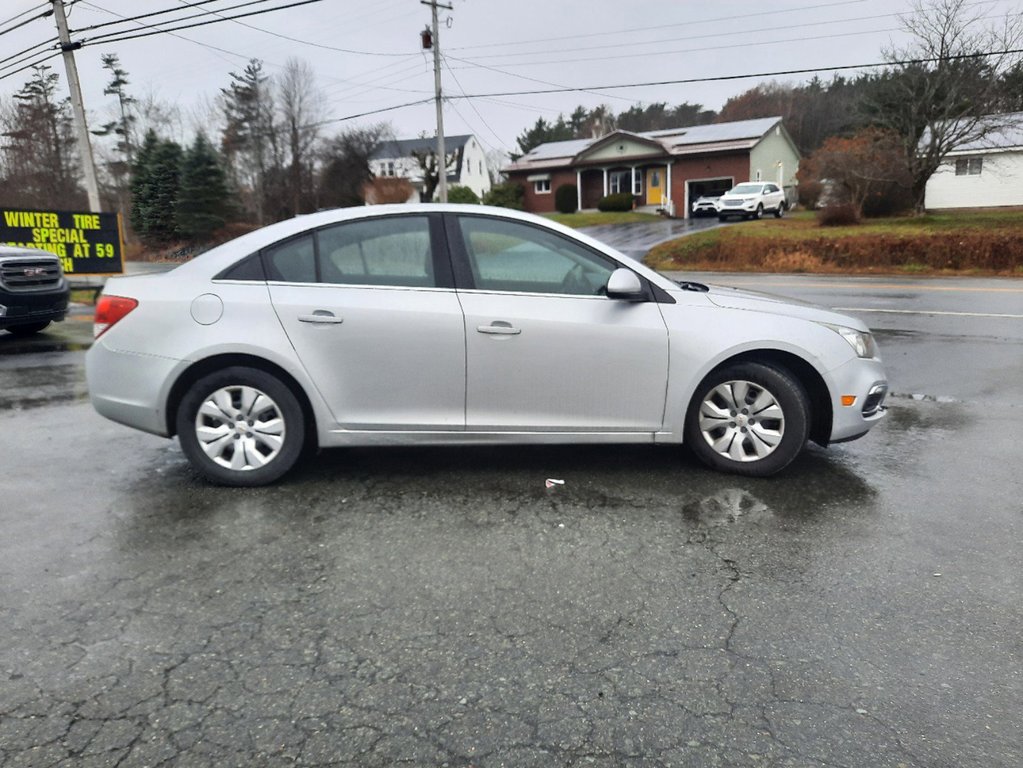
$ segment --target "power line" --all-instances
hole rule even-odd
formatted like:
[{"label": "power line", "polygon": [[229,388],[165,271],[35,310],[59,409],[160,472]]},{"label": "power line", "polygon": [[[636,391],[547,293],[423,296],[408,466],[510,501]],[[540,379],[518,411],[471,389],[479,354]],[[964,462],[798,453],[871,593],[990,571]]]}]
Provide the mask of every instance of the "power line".
[{"label": "power line", "polygon": [[[173,7],[129,17],[123,17],[119,20],[100,23],[72,30],[77,34],[129,22],[136,22],[142,19],[173,13],[177,13],[183,10],[209,4],[220,0],[198,0],[194,2],[183,2],[183,7]],[[216,15],[214,11],[204,11],[200,13],[190,16],[166,20],[170,23],[184,21],[208,15]],[[267,2],[271,0],[249,0],[238,5],[218,10],[231,10]],[[139,26],[146,27],[151,25],[140,24]]]},{"label": "power line", "polygon": [[55,51],[46,55],[39,59],[12,71],[0,75],[0,80],[6,79],[26,70],[33,68],[44,62],[61,55],[59,51]]},{"label": "power line", "polygon": [[[37,20],[45,18],[53,13],[52,9],[48,9],[48,10],[5,29],[0,30],[0,36],[3,36]],[[4,24],[10,23],[20,17],[32,12],[31,10],[20,14],[7,20]]]},{"label": "power line", "polygon": [[[273,12],[290,8],[321,2],[323,0],[294,0],[296,1],[272,8],[258,10],[229,17],[217,18],[180,26],[164,28],[155,28],[151,31],[132,34],[124,34],[120,32],[113,32],[82,40],[79,44],[83,46],[100,42],[118,42],[178,31],[185,29],[207,26],[225,21]],[[142,25],[148,27],[153,25]]]},{"label": "power line", "polygon": [[[506,71],[495,67],[452,56],[446,56],[452,60],[497,73],[558,88],[563,88],[564,86],[539,79]],[[632,101],[626,98],[615,96],[611,94],[591,93],[602,98],[611,98],[626,101]]]},{"label": "power line", "polygon": [[[56,41],[56,37],[53,37],[45,41],[26,48],[19,52],[0,60],[0,66],[7,62],[20,57],[29,58],[42,52],[33,53],[27,56],[24,55],[34,50],[45,46],[50,45]],[[7,66],[14,66],[19,62],[15,62],[16,63]]]},{"label": "power line", "polygon": [[[479,118],[483,124],[497,140],[507,151],[508,147],[504,143],[502,139],[490,125],[479,111],[473,102],[470,99],[469,105]],[[448,71],[451,75],[460,91],[464,95],[465,91],[457,77],[448,64],[445,55],[443,62]],[[460,114],[452,103],[452,107],[468,127],[468,121]],[[481,135],[480,137],[492,150],[499,151],[495,146],[489,144]]]},{"label": "power line", "polygon": [[897,66],[904,66],[1011,55],[1023,54],[1023,48],[969,54],[949,55],[938,57],[932,57],[825,67],[818,67],[743,74],[632,83],[538,90],[507,91],[503,92],[469,94],[447,97],[452,99],[461,98],[489,98],[528,95],[539,95],[576,92],[612,90],[634,88],[730,81],[804,74]]},{"label": "power line", "polygon": [[37,12],[40,9],[48,6],[44,4],[20,12],[0,23],[0,26],[9,24],[24,16]]},{"label": "power line", "polygon": [[[328,45],[293,37],[270,30],[264,29],[244,22],[236,21],[241,26],[282,39],[322,49],[349,54],[390,57],[408,57],[410,53],[388,53],[347,49]],[[223,17],[219,12],[210,10],[205,13],[216,16],[224,20],[235,20],[239,17]],[[231,8],[226,8],[221,10],[231,10]],[[183,3],[184,0],[177,0]],[[264,2],[267,0],[259,0]]]},{"label": "power line", "polygon": [[[542,38],[518,42],[481,44],[450,49],[453,50],[490,49],[498,47],[532,44],[542,42],[552,42],[610,36],[619,37],[623,34],[646,31],[654,31],[678,27],[719,22],[735,22],[735,15],[730,16],[660,25],[626,29],[615,29],[611,31]],[[840,1],[786,9],[774,9],[767,11],[752,13],[742,13],[744,18],[767,16],[774,16],[784,13],[801,12],[805,11],[838,6],[846,6],[868,2],[868,0],[838,0]]]}]

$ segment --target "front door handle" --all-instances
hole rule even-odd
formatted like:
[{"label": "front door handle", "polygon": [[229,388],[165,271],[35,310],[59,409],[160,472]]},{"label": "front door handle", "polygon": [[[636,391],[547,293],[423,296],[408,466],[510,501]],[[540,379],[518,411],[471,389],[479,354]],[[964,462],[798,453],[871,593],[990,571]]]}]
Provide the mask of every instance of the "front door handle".
[{"label": "front door handle", "polygon": [[479,333],[491,335],[517,335],[521,333],[521,329],[513,327],[511,324],[504,321],[495,321],[489,325],[481,325],[476,328]]},{"label": "front door handle", "polygon": [[311,314],[297,316],[300,322],[316,324],[339,324],[343,323],[343,318],[336,316],[331,312],[326,310],[316,310]]}]

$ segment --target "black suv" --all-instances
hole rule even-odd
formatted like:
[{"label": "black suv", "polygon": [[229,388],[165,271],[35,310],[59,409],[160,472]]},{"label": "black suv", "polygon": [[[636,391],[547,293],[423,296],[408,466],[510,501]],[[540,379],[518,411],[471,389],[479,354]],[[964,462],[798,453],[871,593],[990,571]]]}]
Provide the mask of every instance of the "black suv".
[{"label": "black suv", "polygon": [[6,329],[15,334],[31,334],[43,330],[53,321],[64,320],[67,311],[70,291],[63,274],[59,258],[45,251],[0,245],[0,329]]}]

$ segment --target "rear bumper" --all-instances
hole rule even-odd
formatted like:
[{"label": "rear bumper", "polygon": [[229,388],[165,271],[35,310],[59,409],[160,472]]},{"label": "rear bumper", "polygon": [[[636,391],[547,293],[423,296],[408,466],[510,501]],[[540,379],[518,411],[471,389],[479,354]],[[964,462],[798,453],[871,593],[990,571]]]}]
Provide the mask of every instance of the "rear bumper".
[{"label": "rear bumper", "polygon": [[184,361],[151,355],[117,351],[106,346],[101,338],[86,353],[86,376],[90,399],[95,410],[108,419],[140,430],[165,437],[169,435],[165,410],[168,382],[175,381],[177,372],[188,364]]}]

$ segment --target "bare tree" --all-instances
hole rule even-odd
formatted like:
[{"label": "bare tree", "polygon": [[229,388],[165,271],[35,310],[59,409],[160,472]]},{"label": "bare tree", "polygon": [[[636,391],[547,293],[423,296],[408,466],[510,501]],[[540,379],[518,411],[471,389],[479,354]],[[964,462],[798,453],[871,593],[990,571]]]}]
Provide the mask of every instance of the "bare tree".
[{"label": "bare tree", "polygon": [[355,128],[344,131],[325,143],[321,151],[322,167],[319,177],[318,196],[321,207],[345,207],[362,205],[364,201],[365,185],[374,179],[369,163],[372,156],[385,140],[393,140],[393,130],[388,124],[383,123],[363,128]]},{"label": "bare tree", "polygon": [[315,209],[314,160],[314,150],[325,111],[324,98],[316,84],[313,70],[306,62],[289,57],[283,70],[276,79],[278,107],[287,147],[287,188],[289,193],[291,214],[295,215]]},{"label": "bare tree", "polygon": [[926,184],[951,152],[970,144],[980,142],[1007,127],[1007,118],[998,112],[1004,101],[1003,89],[1006,74],[1019,65],[1023,25],[1020,15],[1007,14],[999,24],[987,24],[983,15],[985,7],[965,0],[916,0],[913,12],[901,20],[912,41],[906,48],[884,51],[894,67],[877,79],[865,105],[872,122],[877,126],[894,131],[900,137],[908,171],[912,178],[912,193],[917,211],[923,211]]}]

